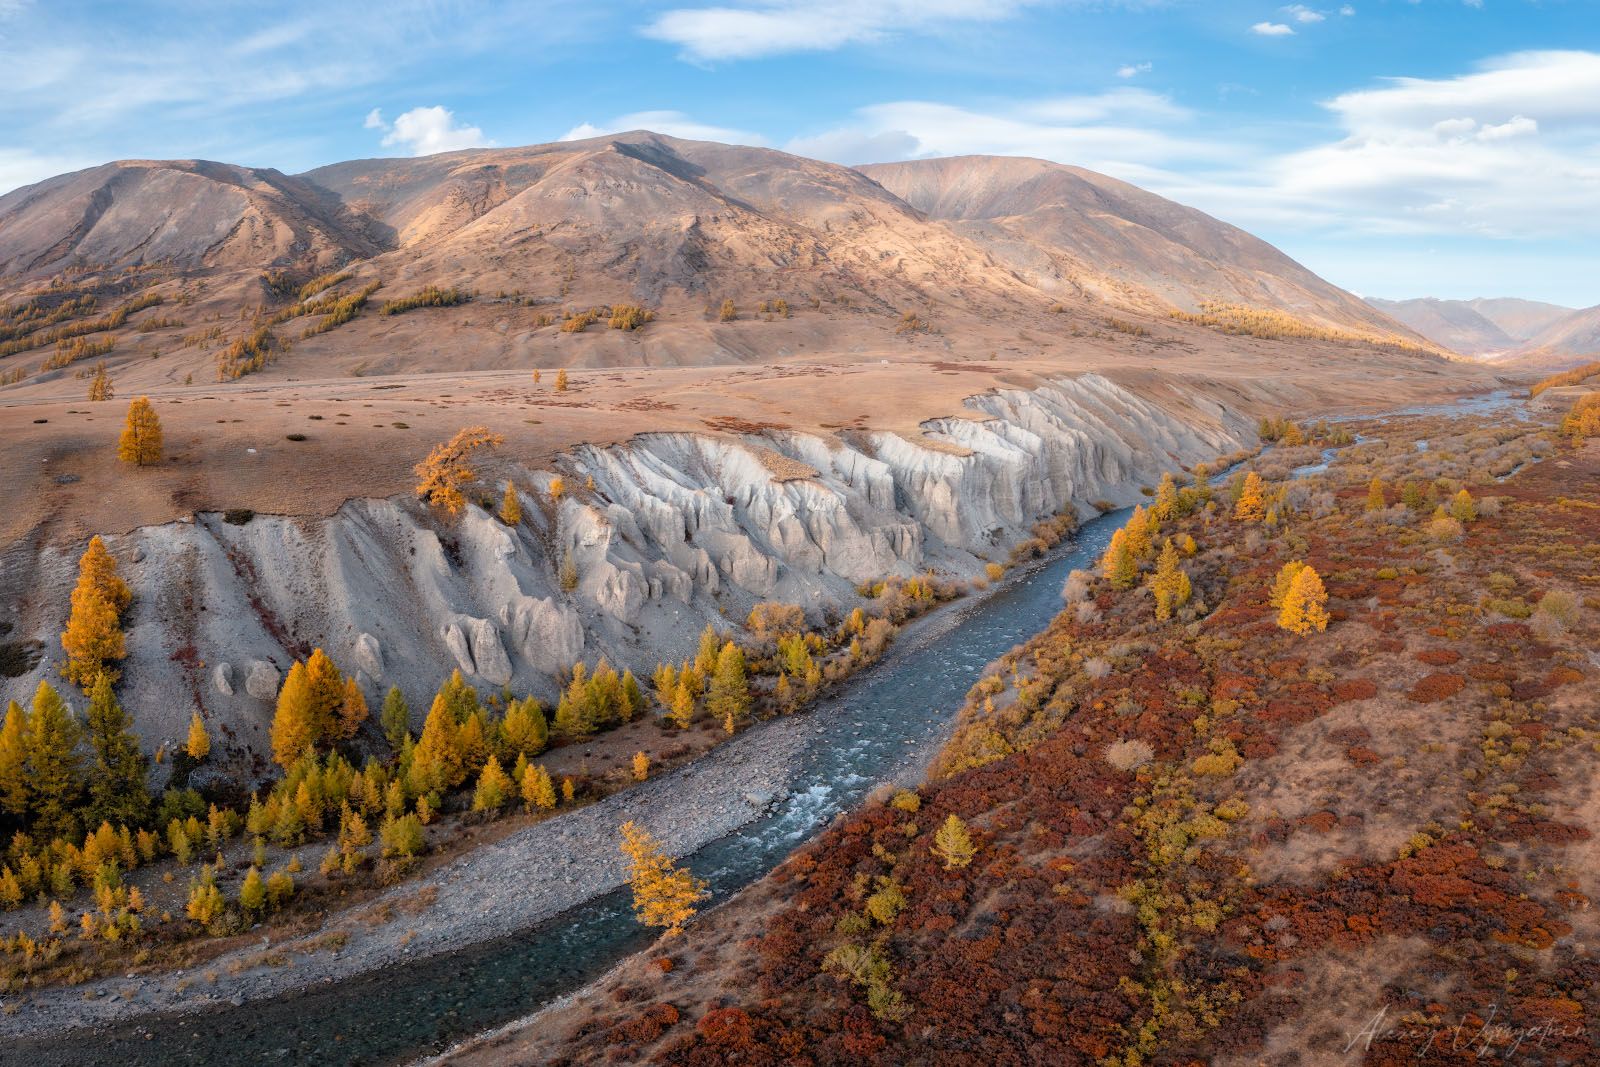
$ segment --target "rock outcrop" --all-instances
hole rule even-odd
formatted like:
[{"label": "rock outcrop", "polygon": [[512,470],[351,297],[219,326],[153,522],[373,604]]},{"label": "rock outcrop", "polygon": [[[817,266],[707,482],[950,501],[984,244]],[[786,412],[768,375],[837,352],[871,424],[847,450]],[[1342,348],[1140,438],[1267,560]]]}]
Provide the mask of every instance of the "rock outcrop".
[{"label": "rock outcrop", "polygon": [[[928,421],[919,440],[881,432],[834,438],[789,431],[743,437],[656,432],[613,447],[582,446],[558,462],[572,490],[552,512],[532,506],[515,529],[476,507],[447,524],[406,498],[355,500],[322,521],[259,516],[239,527],[210,514],[109,539],[136,596],[129,623],[124,695],[150,737],[180,736],[194,704],[230,727],[234,749],[268,752],[273,700],[285,666],[321,646],[361,680],[374,704],[390,684],[406,692],[419,724],[440,678],[457,668],[479,687],[555,696],[558,675],[578,659],[606,657],[643,675],[660,659],[686,656],[707,621],[723,627],[765,598],[799,604],[815,616],[852,605],[856,583],[931,570],[968,577],[1005,555],[1039,518],[1070,510],[1089,515],[1091,500],[1130,504],[1164,472],[1234,450],[1251,435],[1247,419],[1203,398],[1189,397],[1180,416],[1100,376],[1086,375],[1030,390],[1007,390],[972,398],[967,414]],[[57,650],[75,561],[50,550],[19,562],[14,551],[0,563],[0,592],[34,590],[17,630]],[[21,698],[59,666],[49,655],[27,676],[3,681],[0,696]],[[200,663],[214,663],[209,677],[183,677]],[[553,476],[529,471],[530,485]]]}]

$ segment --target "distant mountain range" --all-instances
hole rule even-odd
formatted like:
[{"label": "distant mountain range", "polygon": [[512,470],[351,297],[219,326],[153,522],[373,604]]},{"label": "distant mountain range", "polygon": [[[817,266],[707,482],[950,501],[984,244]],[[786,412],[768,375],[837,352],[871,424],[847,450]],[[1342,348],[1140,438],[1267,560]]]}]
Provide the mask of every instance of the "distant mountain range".
[{"label": "distant mountain range", "polygon": [[[827,347],[894,332],[905,313],[925,317],[952,339],[1004,324],[1062,333],[1102,327],[1110,309],[1159,318],[1219,305],[1275,315],[1248,328],[1329,339],[1427,344],[1417,332],[1236,227],[1104,175],[1035,159],[977,156],[848,168],[775,151],[637,132],[570,142],[341,163],[298,174],[205,161],[122,161],[56,177],[0,196],[0,302],[34,299],[50,277],[59,295],[144,272],[138,283],[203,306],[184,318],[262,323],[289,306],[295,286],[332,271],[342,275],[330,298],[381,282],[376,302],[409,296],[427,286],[458,287],[505,307],[552,311],[634,301],[662,312],[632,349],[613,337],[586,350],[595,362],[718,362],[747,358],[705,312],[727,297],[746,307],[777,296],[809,311],[808,343]],[[295,361],[381,355],[388,370],[424,349],[456,366],[507,364],[547,324],[548,314],[508,310],[493,324],[469,303],[405,320],[367,314],[296,346]],[[96,291],[102,308],[123,289]]]},{"label": "distant mountain range", "polygon": [[1367,302],[1422,335],[1457,352],[1499,362],[1558,365],[1579,362],[1600,352],[1600,307],[1578,310],[1548,303],[1511,298],[1481,298],[1463,301],[1422,298],[1396,301],[1371,298]]}]

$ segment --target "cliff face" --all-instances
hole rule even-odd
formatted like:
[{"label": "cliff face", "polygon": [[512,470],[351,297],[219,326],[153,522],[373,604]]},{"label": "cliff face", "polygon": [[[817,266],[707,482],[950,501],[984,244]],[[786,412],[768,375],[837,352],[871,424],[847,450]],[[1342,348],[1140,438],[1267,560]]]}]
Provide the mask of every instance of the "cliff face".
[{"label": "cliff face", "polygon": [[[1009,390],[970,399],[968,416],[931,420],[923,442],[875,432],[847,441],[791,432],[736,438],[677,433],[643,435],[623,447],[579,447],[558,463],[569,492],[553,504],[548,471],[527,471],[521,481],[540,490],[524,500],[525,523],[512,530],[478,507],[445,524],[409,498],[354,500],[325,520],[261,516],[234,526],[216,514],[140,530],[108,542],[137,598],[128,617],[124,693],[150,748],[180,737],[195,706],[215,725],[231,755],[264,758],[276,687],[289,662],[318,645],[359,678],[374,706],[390,684],[404,689],[419,720],[439,679],[458,666],[479,687],[554,695],[556,674],[576,660],[601,657],[647,674],[659,659],[687,655],[704,624],[731,625],[762,599],[798,603],[814,616],[853,604],[855,583],[934,569],[976,575],[987,559],[1001,559],[1037,519],[1069,509],[1088,514],[1091,500],[1131,503],[1165,471],[1235,450],[1251,435],[1245,418],[1202,400],[1181,417],[1094,374],[1032,390]],[[23,699],[42,678],[55,677],[75,559],[52,549],[31,553],[18,546],[0,564],[0,593],[18,605],[15,634],[40,641],[45,656],[30,673],[0,684],[0,696]],[[568,557],[579,574],[575,589],[563,591],[557,574]]]}]

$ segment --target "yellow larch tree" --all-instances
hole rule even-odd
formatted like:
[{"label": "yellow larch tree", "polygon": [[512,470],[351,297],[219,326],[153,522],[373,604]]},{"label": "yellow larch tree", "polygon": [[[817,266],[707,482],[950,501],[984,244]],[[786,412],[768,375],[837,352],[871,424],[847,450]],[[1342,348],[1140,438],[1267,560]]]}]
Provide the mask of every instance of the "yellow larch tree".
[{"label": "yellow larch tree", "polygon": [[504,441],[503,436],[480,426],[461,429],[449,441],[436,446],[424,461],[414,468],[419,481],[416,491],[419,498],[453,516],[463,510],[467,502],[464,490],[476,480],[476,469],[470,464],[473,454],[482,449],[499,447]]},{"label": "yellow larch tree", "polygon": [[1168,521],[1178,516],[1180,508],[1177,488],[1174,477],[1170,472],[1165,472],[1159,482],[1152,507],[1152,511],[1158,521]]},{"label": "yellow larch tree", "polygon": [[566,369],[563,368],[558,371],[555,381],[555,390],[559,392],[564,392],[568,390],[569,386],[569,378]]},{"label": "yellow larch tree", "polygon": [[192,716],[183,750],[196,762],[204,760],[210,751],[211,744],[208,732],[198,710],[195,710]]},{"label": "yellow larch tree", "polygon": [[553,809],[556,805],[556,792],[551,778],[547,770],[541,765],[529,765],[524,772],[520,786],[522,799],[528,811]]},{"label": "yellow larch tree", "polygon": [[1264,484],[1259,474],[1251,470],[1245,477],[1241,494],[1234,510],[1234,517],[1242,521],[1251,522],[1260,522],[1265,519],[1266,511]]},{"label": "yellow larch tree", "polygon": [[1327,595],[1320,578],[1315,569],[1308,564],[1297,573],[1283,602],[1278,621],[1281,627],[1300,636],[1306,636],[1314,630],[1320,632],[1326,629],[1329,619],[1326,609]]},{"label": "yellow larch tree", "polygon": [[1100,561],[1101,574],[1117,588],[1131,588],[1137,576],[1136,562],[1128,544],[1128,537],[1124,529],[1119,529],[1114,532],[1106,550]]},{"label": "yellow larch tree", "polygon": [[114,683],[121,673],[108,666],[108,662],[124,658],[126,653],[124,636],[120,626],[120,613],[131,602],[131,593],[127,585],[116,573],[115,561],[108,553],[102,540],[97,536],[92,538],[80,561],[78,581],[71,595],[68,624],[60,639],[68,658],[61,673],[88,692],[102,672]]},{"label": "yellow larch tree", "polygon": [[931,851],[934,856],[942,861],[946,869],[964,868],[970,864],[975,855],[976,849],[965,823],[956,815],[951,813],[936,833]]},{"label": "yellow larch tree", "polygon": [[1304,561],[1292,560],[1283,565],[1277,575],[1269,599],[1271,606],[1276,609],[1281,609],[1297,575],[1306,565]]},{"label": "yellow larch tree", "polygon": [[628,881],[632,890],[635,915],[643,925],[663,928],[667,937],[677,936],[697,911],[696,905],[709,895],[707,882],[693,875],[687,868],[675,866],[658,840],[630,820],[620,827],[622,838],[620,849],[628,861]]},{"label": "yellow larch tree", "polygon": [[1365,510],[1369,512],[1384,510],[1387,506],[1384,484],[1380,477],[1374,476],[1369,483]]},{"label": "yellow larch tree", "polygon": [[122,461],[142,466],[160,462],[163,454],[163,439],[160,421],[147,397],[139,396],[132,401],[128,410],[123,431],[119,440],[118,457]]},{"label": "yellow larch tree", "polygon": [[1179,564],[1178,552],[1173,542],[1169,537],[1161,551],[1156,570],[1149,582],[1155,599],[1157,620],[1164,621],[1170,618],[1175,609],[1187,603],[1192,596],[1192,582]]},{"label": "yellow larch tree", "polygon": [[318,738],[313,719],[311,690],[304,663],[296,661],[291,667],[279,691],[271,732],[271,737],[274,760],[286,770],[316,745]]}]

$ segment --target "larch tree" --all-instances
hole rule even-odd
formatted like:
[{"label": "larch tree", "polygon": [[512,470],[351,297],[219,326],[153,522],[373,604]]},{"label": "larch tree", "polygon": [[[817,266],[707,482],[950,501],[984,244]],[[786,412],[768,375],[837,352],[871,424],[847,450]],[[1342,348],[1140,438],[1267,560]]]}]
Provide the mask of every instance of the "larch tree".
[{"label": "larch tree", "polygon": [[498,812],[512,796],[515,788],[496,757],[491,755],[484,764],[479,776],[471,804],[471,810],[475,812]]},{"label": "larch tree", "polygon": [[79,564],[79,584],[92,587],[120,613],[127,609],[132,599],[131,589],[118,574],[116,560],[110,554],[101,538],[97,535],[91,538]]},{"label": "larch tree", "polygon": [[449,441],[436,446],[424,460],[414,468],[419,480],[416,491],[419,498],[453,516],[462,511],[467,503],[465,491],[476,479],[477,475],[471,461],[476,451],[498,447],[504,442],[503,436],[480,426],[461,429]]},{"label": "larch tree", "polygon": [[707,697],[707,707],[714,718],[722,721],[730,734],[749,714],[752,703],[747,676],[745,657],[738,645],[729,640],[722,648],[717,659]]},{"label": "larch tree", "polygon": [[452,789],[464,779],[465,771],[459,736],[460,726],[451,703],[442,690],[431,706],[420,738],[413,754],[408,785],[412,793],[419,796]]},{"label": "larch tree", "polygon": [[1140,505],[1136,505],[1132,514],[1125,525],[1125,541],[1128,551],[1135,561],[1141,560],[1148,556],[1152,547],[1153,530],[1151,521],[1155,516]]},{"label": "larch tree", "polygon": [[94,536],[80,559],[78,580],[70,598],[71,607],[67,627],[60,638],[68,658],[61,672],[87,692],[103,672],[114,682],[120,674],[107,663],[126,657],[125,640],[120,623],[120,614],[131,601],[131,590],[116,572],[116,565],[99,536]]},{"label": "larch tree", "polygon": [[1469,491],[1464,487],[1453,496],[1450,511],[1450,515],[1463,525],[1475,520],[1478,514],[1476,504]]},{"label": "larch tree", "polygon": [[1285,563],[1280,569],[1276,577],[1269,599],[1270,605],[1276,609],[1281,609],[1298,574],[1306,565],[1304,561],[1298,560],[1292,560]]},{"label": "larch tree", "polygon": [[1113,532],[1110,542],[1100,561],[1101,574],[1116,587],[1125,589],[1132,587],[1137,576],[1137,569],[1134,557],[1129,547],[1127,532],[1120,528]]},{"label": "larch tree", "polygon": [[1157,520],[1165,522],[1178,517],[1180,510],[1179,496],[1173,475],[1169,472],[1164,472],[1156,490],[1152,510]]},{"label": "larch tree", "polygon": [[[309,704],[309,714],[313,731],[313,745],[319,745],[341,735],[341,713],[347,698],[347,690],[343,674],[322,649],[316,647],[306,661],[306,676]],[[363,698],[360,707],[364,717],[365,703]]]},{"label": "larch tree", "polygon": [[500,735],[503,748],[507,756],[533,756],[543,752],[547,746],[549,729],[541,704],[531,696],[520,700],[512,700],[500,725]]},{"label": "larch tree", "polygon": [[1251,471],[1245,475],[1241,494],[1234,508],[1234,517],[1242,521],[1251,522],[1262,522],[1266,515],[1265,493],[1263,480],[1257,472]]},{"label": "larch tree", "polygon": [[541,765],[529,765],[524,773],[520,785],[521,796],[528,811],[553,809],[556,805],[556,794],[553,782],[547,770]]},{"label": "larch tree", "polygon": [[1327,595],[1319,576],[1313,567],[1306,565],[1296,575],[1284,600],[1278,621],[1281,627],[1301,636],[1306,636],[1314,630],[1320,632],[1326,629],[1329,619],[1326,609]]},{"label": "larch tree", "polygon": [[669,720],[679,729],[687,729],[693,722],[696,710],[696,700],[691,688],[684,682],[680,681],[675,686],[668,715]]},{"label": "larch tree", "polygon": [[503,495],[499,517],[505,525],[514,527],[520,525],[523,516],[519,497],[514,483],[508,481]]},{"label": "larch tree", "polygon": [[190,758],[198,762],[203,760],[208,756],[211,746],[210,737],[200,713],[197,709],[192,715],[187,734],[184,750]]},{"label": "larch tree", "polygon": [[633,894],[633,905],[636,916],[643,925],[663,928],[667,937],[677,936],[696,913],[698,903],[709,896],[708,884],[685,868],[676,866],[658,841],[630,820],[622,825],[620,849],[628,861],[628,881]]},{"label": "larch tree", "polygon": [[291,667],[280,689],[271,731],[274,760],[286,770],[315,747],[318,739],[313,713],[311,689],[305,664],[297,660]]},{"label": "larch tree", "polygon": [[82,756],[77,752],[81,731],[66,703],[48,682],[41,681],[36,691],[28,721],[28,768],[32,795],[31,808],[39,834],[45,838],[73,836],[78,828],[76,813],[84,785]]},{"label": "larch tree", "polygon": [[1374,476],[1369,483],[1365,510],[1371,512],[1384,510],[1387,506],[1384,484],[1380,477]]},{"label": "larch tree", "polygon": [[114,392],[112,380],[105,363],[101,362],[97,365],[89,383],[87,398],[90,402],[97,402],[106,401],[114,398]]},{"label": "larch tree", "polygon": [[146,780],[147,762],[133,733],[131,719],[115,698],[109,678],[103,675],[92,686],[86,719],[86,731],[92,756],[88,787],[88,819],[91,824],[106,822],[128,826],[138,825],[148,817],[151,803]]},{"label": "larch tree", "polygon": [[1192,596],[1192,584],[1186,572],[1180,567],[1177,549],[1169,537],[1160,554],[1156,570],[1150,581],[1151,588],[1155,599],[1157,620],[1164,621],[1170,618],[1175,609],[1187,603]]},{"label": "larch tree", "polygon": [[638,782],[646,781],[649,776],[650,760],[646,753],[639,751],[632,758],[632,772],[634,780]]},{"label": "larch tree", "polygon": [[18,820],[24,819],[28,812],[31,793],[28,775],[28,746],[27,711],[15,701],[9,701],[3,723],[0,727],[0,809]]},{"label": "larch tree", "polygon": [[559,392],[564,392],[568,390],[569,386],[569,378],[566,369],[564,368],[558,370],[557,376],[555,380],[555,390]]},{"label": "larch tree", "polygon": [[409,735],[409,708],[402,692],[397,686],[391,686],[385,697],[381,717],[383,731],[391,746],[397,751],[402,748]]},{"label": "larch tree", "polygon": [[126,416],[124,428],[119,440],[118,459],[139,466],[151,465],[161,461],[163,454],[163,438],[160,420],[148,398],[140,395],[131,402]]},{"label": "larch tree", "polygon": [[970,864],[975,855],[976,849],[965,823],[956,815],[951,813],[936,833],[931,851],[934,856],[942,861],[946,869],[964,868]]},{"label": "larch tree", "polygon": [[341,739],[346,740],[353,739],[370,716],[369,708],[364,694],[354,676],[345,679],[337,716],[337,736]]}]

